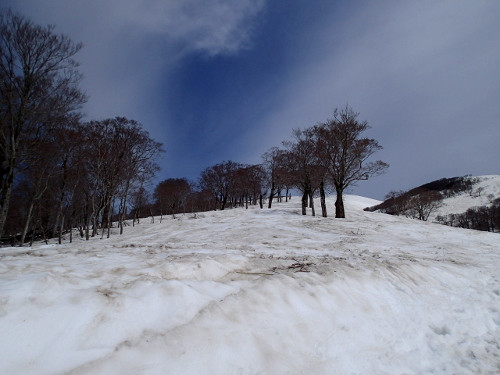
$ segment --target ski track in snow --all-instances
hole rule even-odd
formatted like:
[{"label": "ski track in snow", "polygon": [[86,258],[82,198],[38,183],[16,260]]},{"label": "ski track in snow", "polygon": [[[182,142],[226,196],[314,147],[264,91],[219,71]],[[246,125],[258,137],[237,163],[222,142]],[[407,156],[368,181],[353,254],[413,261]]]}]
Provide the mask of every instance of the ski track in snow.
[{"label": "ski track in snow", "polygon": [[[0,248],[0,374],[495,374],[500,372],[500,271],[499,234],[471,231],[361,210],[377,203],[367,198],[348,196],[346,200],[347,220],[299,215],[300,200],[275,204],[271,210],[254,208],[199,213],[196,219],[187,214],[155,220],[143,219],[139,225],[126,227],[124,236],[113,234],[110,239],[77,240],[72,244],[39,244],[31,248]],[[334,212],[332,200],[328,200],[329,213]]]}]

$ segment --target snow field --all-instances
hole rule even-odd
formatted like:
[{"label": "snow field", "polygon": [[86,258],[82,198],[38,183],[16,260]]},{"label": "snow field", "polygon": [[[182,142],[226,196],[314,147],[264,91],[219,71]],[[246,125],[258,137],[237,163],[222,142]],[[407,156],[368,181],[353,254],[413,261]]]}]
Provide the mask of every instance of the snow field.
[{"label": "snow field", "polygon": [[[0,250],[0,374],[440,374],[494,374],[500,372],[500,259],[498,234],[471,231],[381,214],[364,212],[362,208],[376,204],[373,200],[349,195],[346,200],[347,220],[299,215],[300,201],[296,197],[289,203],[275,204],[272,210],[252,208],[198,214],[196,219],[183,215],[152,223],[147,218],[135,227],[126,227],[124,235],[60,245],[38,245],[31,248],[8,248]],[[333,199],[329,199],[329,211],[333,214]]]}]

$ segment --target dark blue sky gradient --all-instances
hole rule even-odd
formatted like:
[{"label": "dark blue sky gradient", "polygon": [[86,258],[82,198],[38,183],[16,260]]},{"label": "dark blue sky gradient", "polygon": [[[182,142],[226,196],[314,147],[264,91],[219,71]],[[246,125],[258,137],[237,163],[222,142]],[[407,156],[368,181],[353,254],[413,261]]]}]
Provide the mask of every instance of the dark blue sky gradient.
[{"label": "dark blue sky gradient", "polygon": [[[245,135],[256,132],[265,115],[271,112],[280,99],[277,93],[292,72],[290,68],[299,63],[304,52],[301,47],[309,45],[312,35],[307,32],[317,23],[328,17],[331,22],[336,21],[331,16],[331,11],[335,6],[334,2],[311,2],[305,7],[303,1],[269,2],[255,22],[251,47],[242,49],[237,55],[229,55],[209,57],[202,53],[194,53],[183,60],[182,66],[176,69],[175,77],[170,81],[165,89],[166,105],[170,110],[170,120],[182,127],[182,140],[169,148],[175,153],[185,153],[186,145],[194,144],[198,146],[189,151],[190,163],[172,165],[173,170],[180,170],[179,174],[186,175],[193,179],[198,178],[200,165],[209,165],[237,157],[240,148],[256,147],[252,145],[244,145],[240,139],[245,139]],[[290,135],[286,132],[281,139],[273,140],[277,146]],[[293,124],[293,127],[306,126],[308,124]],[[259,162],[258,157],[251,162]],[[236,160],[242,162],[250,162],[246,160]]]}]

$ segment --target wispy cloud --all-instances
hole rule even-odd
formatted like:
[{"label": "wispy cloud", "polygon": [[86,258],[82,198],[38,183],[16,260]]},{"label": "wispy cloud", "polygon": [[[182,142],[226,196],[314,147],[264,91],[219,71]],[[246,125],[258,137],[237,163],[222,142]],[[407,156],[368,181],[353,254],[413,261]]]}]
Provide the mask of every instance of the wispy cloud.
[{"label": "wispy cloud", "polygon": [[54,0],[48,3],[36,0],[24,0],[23,2],[7,1],[8,5],[28,16],[38,23],[51,23],[56,25],[56,31],[68,34],[76,41],[82,41],[85,47],[80,54],[81,69],[85,76],[83,86],[91,97],[86,109],[89,116],[136,115],[139,109],[151,101],[150,95],[154,95],[158,86],[187,53],[196,52],[213,56],[221,54],[233,54],[249,46],[256,15],[264,9],[264,0],[148,0],[144,1],[136,0],[96,0],[78,1]]},{"label": "wispy cloud", "polygon": [[171,1],[151,0],[146,2],[130,3],[132,7],[118,17],[122,20],[128,20],[140,30],[162,35],[172,42],[181,44],[189,51],[201,51],[211,55],[234,53],[250,44],[251,36],[255,17],[264,7],[264,0],[210,0],[206,1],[194,0],[179,0]]}]

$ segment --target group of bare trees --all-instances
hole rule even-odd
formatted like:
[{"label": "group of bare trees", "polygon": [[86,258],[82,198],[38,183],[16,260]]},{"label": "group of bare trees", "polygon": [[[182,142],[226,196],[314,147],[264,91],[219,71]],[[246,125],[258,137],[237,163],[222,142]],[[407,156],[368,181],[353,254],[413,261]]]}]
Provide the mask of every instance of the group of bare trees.
[{"label": "group of bare trees", "polygon": [[126,214],[129,196],[154,174],[158,167],[155,161],[161,150],[161,145],[150,138],[147,132],[135,121],[120,117],[99,121],[82,122],[79,110],[86,99],[79,86],[81,76],[77,70],[78,64],[73,58],[82,46],[71,41],[67,36],[55,34],[53,26],[40,26],[23,17],[8,10],[0,12],[0,169],[1,176],[0,195],[0,236],[24,244],[28,235],[48,237],[58,235],[60,240],[63,232],[68,228],[79,226],[82,236],[96,235],[100,227],[109,229],[112,213],[117,214],[118,221],[122,222]]},{"label": "group of bare trees", "polygon": [[214,208],[218,208],[224,210],[228,205],[232,207],[245,205],[248,209],[249,204],[257,204],[258,200],[262,208],[265,185],[265,173],[261,165],[248,165],[227,161],[207,168],[202,172],[199,181],[200,190],[211,193],[214,204]]},{"label": "group of bare trees", "polygon": [[247,165],[231,161],[227,161],[207,168],[201,173],[198,183],[189,182],[186,178],[170,178],[158,183],[154,190],[150,211],[157,215],[195,212],[215,210],[223,210],[230,207],[255,205],[259,203],[262,208],[266,187],[266,173],[261,165]]},{"label": "group of bare trees", "polygon": [[[255,205],[259,204],[262,209],[266,198],[270,209],[274,200],[288,199],[291,189],[298,189],[302,194],[302,214],[306,215],[308,206],[312,209],[312,215],[315,215],[314,198],[319,194],[321,204],[322,216],[327,218],[326,191],[333,191],[337,192],[335,217],[345,218],[343,194],[346,188],[359,181],[384,172],[388,165],[381,161],[369,162],[368,158],[382,148],[376,140],[362,137],[362,133],[368,129],[367,121],[358,122],[358,115],[349,106],[335,110],[333,119],[306,129],[293,131],[291,140],[283,142],[281,147],[273,147],[262,155],[263,164],[249,165],[228,161],[208,167],[202,172],[197,186],[190,185],[183,179],[171,179],[161,182],[155,189],[156,210],[160,209],[160,213],[189,212],[200,207],[223,210],[228,207]],[[179,203],[188,201],[187,196],[192,203],[190,208]]]},{"label": "group of bare trees", "polygon": [[336,192],[335,217],[340,218],[345,218],[343,195],[345,189],[359,181],[364,180],[384,172],[388,166],[384,161],[368,161],[369,157],[382,148],[376,140],[362,137],[362,133],[369,128],[367,122],[358,120],[359,114],[353,111],[349,106],[335,110],[333,118],[304,130],[294,130],[292,140],[283,142],[283,148],[273,148],[264,155],[264,164],[270,176],[270,203],[276,191],[293,188],[298,189],[302,194],[302,214],[305,215],[308,205],[312,210],[312,214],[315,215],[314,203],[313,198],[319,193],[323,218],[328,216],[325,200],[325,191],[329,188]]},{"label": "group of bare trees", "polygon": [[384,205],[378,205],[380,208],[370,207],[365,210],[372,211],[378,209],[382,212],[394,215],[403,215],[407,217],[420,220],[425,221],[442,206],[443,194],[439,191],[419,189],[410,192],[400,191],[390,191],[385,197]]}]

